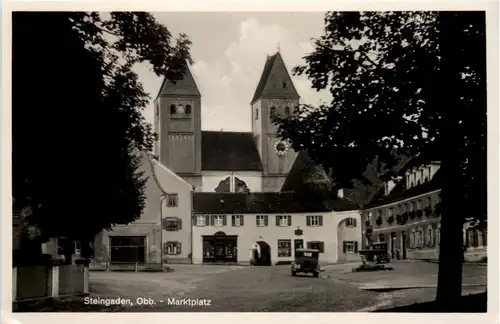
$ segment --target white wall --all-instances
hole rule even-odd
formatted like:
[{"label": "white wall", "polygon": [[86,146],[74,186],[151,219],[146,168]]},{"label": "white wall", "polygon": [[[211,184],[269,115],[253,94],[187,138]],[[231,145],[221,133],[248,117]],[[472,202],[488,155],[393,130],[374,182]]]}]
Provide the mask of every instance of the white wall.
[{"label": "white wall", "polygon": [[[303,239],[305,247],[308,241],[324,241],[324,253],[320,253],[320,262],[338,262],[338,247],[337,236],[339,223],[346,218],[353,217],[357,219],[357,227],[352,231],[344,232],[344,237],[358,241],[361,247],[361,230],[360,215],[359,211],[351,211],[338,213],[334,212],[299,214],[292,214],[292,225],[285,227],[276,226],[275,218],[277,214],[268,214],[269,223],[267,227],[256,227],[256,214],[248,214],[244,215],[244,226],[240,227],[235,227],[231,226],[231,215],[227,215],[227,226],[216,227],[214,226],[205,226],[203,227],[193,226],[193,263],[197,264],[201,264],[203,259],[203,241],[202,236],[210,236],[219,231],[223,232],[227,235],[237,235],[237,242],[238,252],[237,261],[243,263],[248,263],[251,246],[257,241],[264,241],[270,245],[271,249],[271,260],[274,265],[278,261],[289,261],[293,260],[293,239]],[[282,239],[288,239],[292,240],[292,257],[277,257],[277,241]],[[306,226],[306,215],[323,215],[323,226],[314,227]],[[303,231],[303,236],[296,236],[294,232],[299,226]]]}]

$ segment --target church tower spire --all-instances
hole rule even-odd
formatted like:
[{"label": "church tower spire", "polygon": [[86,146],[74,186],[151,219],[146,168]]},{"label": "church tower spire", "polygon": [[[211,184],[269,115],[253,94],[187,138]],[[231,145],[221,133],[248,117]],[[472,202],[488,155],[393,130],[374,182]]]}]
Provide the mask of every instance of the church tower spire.
[{"label": "church tower spire", "polygon": [[267,58],[264,68],[253,97],[251,101],[252,111],[252,129],[262,162],[264,172],[263,183],[263,191],[279,191],[286,177],[296,158],[297,154],[291,149],[289,144],[280,140],[277,134],[277,127],[272,123],[271,116],[271,112],[275,112],[281,115],[290,116],[299,104],[300,97],[295,87],[279,50],[278,52]]},{"label": "church tower spire", "polygon": [[201,94],[187,63],[186,65],[183,77],[179,80],[172,82],[166,78],[164,79],[157,97],[154,104],[155,108],[155,118],[154,125],[155,131],[158,135],[158,139],[156,145],[156,153],[159,157],[160,162],[196,187],[201,186],[201,174]]}]

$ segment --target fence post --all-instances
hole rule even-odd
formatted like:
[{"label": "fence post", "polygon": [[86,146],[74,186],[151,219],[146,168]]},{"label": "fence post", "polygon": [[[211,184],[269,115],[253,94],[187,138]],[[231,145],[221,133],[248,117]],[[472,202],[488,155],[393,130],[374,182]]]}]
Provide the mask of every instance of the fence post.
[{"label": "fence post", "polygon": [[84,266],[84,283],[83,292],[85,293],[89,293],[89,266]]},{"label": "fence post", "polygon": [[138,264],[139,263],[135,262],[134,267],[134,271],[137,272],[138,272]]},{"label": "fence post", "polygon": [[12,300],[13,302],[16,301],[17,297],[17,267],[13,267],[12,270]]},{"label": "fence post", "polygon": [[54,265],[49,268],[47,281],[48,285],[48,291],[49,297],[58,297],[59,295],[59,266],[55,265]]},{"label": "fence post", "polygon": [[106,272],[109,272],[110,270],[110,263],[107,259],[106,261]]}]

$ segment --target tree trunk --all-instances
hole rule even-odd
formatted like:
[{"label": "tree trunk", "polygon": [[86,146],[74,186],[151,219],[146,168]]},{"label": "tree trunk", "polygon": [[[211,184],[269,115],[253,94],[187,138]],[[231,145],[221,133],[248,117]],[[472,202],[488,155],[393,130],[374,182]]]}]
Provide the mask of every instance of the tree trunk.
[{"label": "tree trunk", "polygon": [[436,91],[436,104],[441,106],[443,114],[440,126],[441,136],[440,140],[442,182],[441,192],[442,208],[438,282],[436,301],[443,312],[457,311],[456,307],[461,299],[462,281],[463,243],[463,222],[464,216],[463,211],[469,208],[463,208],[464,196],[464,180],[461,168],[461,162],[463,158],[460,153],[463,146],[464,139],[460,129],[460,120],[464,118],[464,109],[459,96],[456,92],[457,86],[460,82],[460,60],[456,59],[461,45],[457,12],[439,12],[440,49],[442,60],[439,81],[441,86]]}]

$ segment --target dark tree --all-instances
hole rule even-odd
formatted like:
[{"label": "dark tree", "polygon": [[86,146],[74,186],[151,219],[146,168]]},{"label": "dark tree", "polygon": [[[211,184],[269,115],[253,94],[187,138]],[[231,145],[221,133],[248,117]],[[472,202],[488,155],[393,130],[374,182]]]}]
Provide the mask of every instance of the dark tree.
[{"label": "dark tree", "polygon": [[362,179],[368,163],[377,157],[390,168],[400,154],[418,155],[424,164],[432,159],[440,160],[443,173],[441,242],[437,299],[445,307],[453,305],[461,297],[463,243],[462,228],[465,216],[476,216],[481,222],[486,219],[486,70],[485,12],[328,12],[325,17],[325,34],[315,40],[315,50],[304,57],[307,65],[294,68],[294,73],[307,75],[316,89],[328,89],[333,97],[332,103],[319,107],[301,106],[293,118],[274,117],[282,137],[291,140],[296,150],[305,150],[314,162],[333,172],[336,181],[342,186],[351,185],[353,179]]},{"label": "dark tree", "polygon": [[69,12],[14,12],[13,17],[12,123],[13,135],[13,196],[19,205],[25,204],[28,199],[35,208],[29,223],[39,226],[43,237],[64,237],[77,240],[92,240],[95,234],[116,224],[127,224],[140,217],[145,203],[144,188],[146,178],[138,170],[139,165],[138,150],[151,150],[155,135],[141,113],[150,99],[132,69],[135,63],[148,62],[156,75],[166,76],[174,81],[179,79],[187,62],[191,62],[189,51],[190,42],[184,34],[173,40],[171,34],[148,13],[112,12],[104,19],[97,13]]}]

